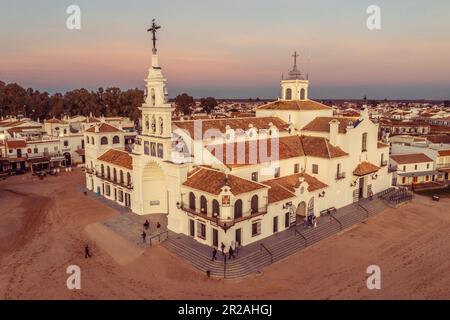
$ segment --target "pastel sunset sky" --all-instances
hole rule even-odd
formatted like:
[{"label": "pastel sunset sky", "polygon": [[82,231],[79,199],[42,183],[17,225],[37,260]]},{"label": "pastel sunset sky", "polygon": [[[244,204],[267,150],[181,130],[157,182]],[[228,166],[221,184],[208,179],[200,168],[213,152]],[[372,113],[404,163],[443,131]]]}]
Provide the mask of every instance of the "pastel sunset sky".
[{"label": "pastel sunset sky", "polygon": [[[143,88],[151,55],[150,35],[146,31],[155,17],[162,27],[158,36],[159,60],[169,84],[169,93],[171,97],[183,92],[199,97],[212,95],[218,98],[276,98],[279,94],[281,74],[289,71],[292,66],[292,54],[296,50],[300,53],[299,66],[303,73],[309,73],[310,95],[314,98],[360,98],[365,95],[374,99],[450,99],[450,1],[446,0],[344,0],[340,1],[310,0],[229,0],[225,1],[207,0],[38,0],[1,0],[0,5],[0,80],[51,92],[69,90],[82,87],[93,89],[100,87]],[[373,3],[381,7],[382,29],[377,32],[366,29],[366,8]],[[66,29],[67,7],[73,4],[81,6],[82,30]]]}]

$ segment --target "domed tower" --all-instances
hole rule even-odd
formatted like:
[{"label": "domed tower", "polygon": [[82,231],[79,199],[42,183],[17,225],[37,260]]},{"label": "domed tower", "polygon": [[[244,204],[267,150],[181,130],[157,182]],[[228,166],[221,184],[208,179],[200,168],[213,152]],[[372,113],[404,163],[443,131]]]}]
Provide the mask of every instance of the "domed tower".
[{"label": "domed tower", "polygon": [[300,71],[297,66],[297,59],[299,56],[296,51],[293,56],[294,60],[294,65],[292,70],[288,73],[288,77],[286,79],[282,79],[281,85],[282,89],[282,100],[287,101],[294,100],[298,100],[303,101],[308,100],[308,90],[309,82],[307,78],[306,80]]}]

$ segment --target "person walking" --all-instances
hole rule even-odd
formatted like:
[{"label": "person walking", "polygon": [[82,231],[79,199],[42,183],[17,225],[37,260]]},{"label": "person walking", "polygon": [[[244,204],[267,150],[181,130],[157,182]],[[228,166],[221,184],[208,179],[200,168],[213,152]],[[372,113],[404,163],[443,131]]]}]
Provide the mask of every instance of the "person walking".
[{"label": "person walking", "polygon": [[88,245],[86,245],[85,248],[85,259],[86,259],[91,257],[90,250]]},{"label": "person walking", "polygon": [[221,246],[222,255],[225,255],[225,245],[222,241]]},{"label": "person walking", "polygon": [[230,245],[229,252],[229,259],[234,258],[235,258],[234,251],[232,247]]},{"label": "person walking", "polygon": [[143,243],[146,243],[146,237],[147,235],[145,231],[143,231],[142,234]]},{"label": "person walking", "polygon": [[214,246],[212,254],[212,261],[214,261],[218,258],[216,258],[217,252],[217,250]]},{"label": "person walking", "polygon": [[149,221],[147,219],[144,224],[145,231],[146,230],[148,230],[150,225]]},{"label": "person walking", "polygon": [[317,217],[314,216],[313,219],[313,225],[315,229],[317,226]]},{"label": "person walking", "polygon": [[161,225],[158,221],[157,226],[157,227],[158,233],[161,227]]}]

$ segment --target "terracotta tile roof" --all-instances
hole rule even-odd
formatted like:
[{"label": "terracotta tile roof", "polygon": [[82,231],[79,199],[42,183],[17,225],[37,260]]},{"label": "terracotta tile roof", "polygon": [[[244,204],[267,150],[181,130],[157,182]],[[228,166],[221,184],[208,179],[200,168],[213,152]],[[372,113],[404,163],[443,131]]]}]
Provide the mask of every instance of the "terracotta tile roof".
[{"label": "terracotta tile roof", "polygon": [[[227,125],[234,130],[240,129],[244,131],[248,131],[250,123],[255,129],[268,129],[271,122],[279,131],[286,131],[289,126],[286,122],[277,117],[246,117],[244,118],[238,118],[216,119],[200,120],[196,121],[192,120],[184,121],[173,121],[174,129],[178,128],[182,129],[187,130],[192,138],[194,138],[194,123],[201,123],[202,131],[203,129],[202,136],[207,130],[214,129],[218,130],[222,133],[225,133]],[[199,137],[200,139],[203,137]]]},{"label": "terracotta tile roof", "polygon": [[132,159],[131,155],[127,152],[119,150],[113,149],[108,150],[108,151],[98,158],[98,160],[102,161],[125,168],[131,170],[133,169]]},{"label": "terracotta tile roof", "polygon": [[96,118],[92,117],[87,117],[86,119],[81,122],[88,123],[95,123],[100,122],[100,120]]},{"label": "terracotta tile roof", "polygon": [[[255,164],[264,163],[271,159],[271,145],[274,139],[263,139],[250,142],[249,141],[238,143],[217,145],[212,144],[205,147],[209,151],[225,164],[231,168]],[[294,135],[292,136],[282,137],[278,138],[279,147],[278,148],[278,157],[272,160],[282,160],[297,157],[308,156],[324,158],[335,158],[349,155],[338,147],[331,145],[328,139],[321,137],[300,136]],[[267,151],[263,150],[262,155],[267,154],[267,159],[260,159],[260,150],[261,145],[265,147]],[[227,152],[233,152],[234,158],[230,154],[230,159],[227,158]],[[245,151],[245,156],[240,155],[241,151]],[[221,149],[223,154],[218,154]],[[228,160],[232,163],[227,163]]]},{"label": "terracotta tile roof", "polygon": [[330,132],[330,121],[334,120],[338,120],[339,122],[339,127],[338,132],[341,133],[346,133],[347,126],[348,126],[350,122],[355,122],[359,119],[357,118],[343,117],[317,117],[309,123],[304,127],[301,129],[305,131],[324,132]]},{"label": "terracotta tile roof", "polygon": [[[99,133],[106,133],[115,132],[119,132],[121,131],[117,128],[111,125],[104,123],[102,123],[99,127]],[[86,132],[93,133],[95,133],[95,129],[96,125],[93,126],[86,130]]]},{"label": "terracotta tile roof", "polygon": [[426,138],[429,141],[433,143],[450,143],[450,134],[437,134],[435,135],[427,135]]},{"label": "terracotta tile roof", "polygon": [[261,106],[256,109],[269,110],[301,110],[305,111],[310,110],[323,110],[330,109],[332,108],[321,103],[311,100],[299,101],[301,100],[293,100],[291,101],[277,101]]},{"label": "terracotta tile roof", "polygon": [[383,142],[378,142],[377,144],[377,148],[380,148],[378,149],[383,148],[388,148],[389,146],[389,144],[381,143]]},{"label": "terracotta tile roof", "polygon": [[362,176],[370,174],[376,172],[380,169],[379,167],[369,162],[361,162],[355,169],[352,173],[356,176]]},{"label": "terracotta tile roof", "polygon": [[308,183],[308,191],[312,192],[329,186],[327,185],[316,178],[309,175],[305,173],[299,173],[279,178],[265,181],[263,183],[270,186],[269,193],[269,203],[277,202],[283,200],[290,198],[295,196],[295,189],[300,186],[300,178],[304,178],[304,181]]},{"label": "terracotta tile roof", "polygon": [[228,182],[225,173],[220,171],[203,167],[201,167],[187,177],[189,178],[182,184],[185,186],[216,195],[220,194],[222,187],[229,186],[232,194],[237,195],[253,191],[264,188],[268,188],[265,185],[248,180],[232,175],[228,174]]},{"label": "terracotta tile roof", "polygon": [[25,148],[27,147],[27,144],[25,140],[7,140],[6,143],[6,148],[10,149]]},{"label": "terracotta tile roof", "polygon": [[450,156],[450,149],[446,150],[439,150],[438,152],[439,156]]},{"label": "terracotta tile roof", "polygon": [[416,163],[433,162],[433,160],[424,154],[422,153],[416,153],[412,154],[391,155],[390,158],[399,164],[409,164]]},{"label": "terracotta tile roof", "polygon": [[[275,139],[261,139],[257,140],[224,144],[212,144],[205,147],[223,163],[230,167],[237,167],[255,164],[264,163],[271,159],[272,144]],[[282,137],[278,139],[278,156],[274,157],[273,161],[297,157],[305,156],[299,136],[294,136]],[[262,156],[268,155],[266,159],[260,159],[261,154]]]},{"label": "terracotta tile roof", "polygon": [[347,156],[348,154],[338,147],[334,146],[330,144],[328,139],[321,137],[305,136],[301,137],[304,153],[308,156],[324,158],[334,158],[338,157]]},{"label": "terracotta tile roof", "polygon": [[59,119],[53,118],[45,121],[47,122],[45,123],[58,124],[66,124],[68,123]]}]

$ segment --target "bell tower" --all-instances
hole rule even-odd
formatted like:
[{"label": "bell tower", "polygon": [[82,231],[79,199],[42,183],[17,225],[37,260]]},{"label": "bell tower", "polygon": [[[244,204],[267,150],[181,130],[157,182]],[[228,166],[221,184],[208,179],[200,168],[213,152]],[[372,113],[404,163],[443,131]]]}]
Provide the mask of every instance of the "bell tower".
[{"label": "bell tower", "polygon": [[145,101],[140,109],[142,113],[142,135],[141,137],[144,142],[144,153],[153,156],[164,159],[171,156],[171,143],[172,125],[171,121],[173,108],[168,102],[168,97],[166,81],[162,73],[162,69],[159,65],[156,44],[156,33],[161,27],[156,24],[153,19],[152,26],[148,31],[153,34],[153,39],[152,59],[147,78],[145,79],[146,85],[146,94]]},{"label": "bell tower", "polygon": [[281,83],[282,91],[282,100],[287,101],[294,100],[298,100],[303,101],[308,100],[308,92],[309,80],[304,78],[302,74],[298,69],[297,64],[297,59],[299,56],[296,51],[293,56],[294,60],[294,65],[292,70],[288,74],[287,79],[282,79]]}]

